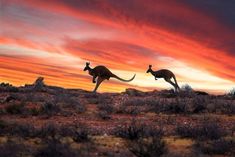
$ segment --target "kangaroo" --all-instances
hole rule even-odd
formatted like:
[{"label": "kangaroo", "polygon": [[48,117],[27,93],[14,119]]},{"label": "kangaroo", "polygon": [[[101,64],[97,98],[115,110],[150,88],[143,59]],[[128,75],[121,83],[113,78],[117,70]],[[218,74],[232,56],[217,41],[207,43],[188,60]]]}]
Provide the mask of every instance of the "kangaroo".
[{"label": "kangaroo", "polygon": [[[148,73],[150,72],[155,78],[156,81],[158,77],[159,78],[164,78],[164,80],[172,85],[175,89],[176,92],[178,90],[179,92],[180,89],[176,80],[176,78],[172,71],[166,69],[162,69],[157,71],[153,71],[152,69],[152,65],[149,65],[149,69],[145,72]],[[173,78],[175,82],[174,84],[171,80],[171,78]]]},{"label": "kangaroo", "polygon": [[[128,82],[132,81],[135,77],[137,75],[134,75],[131,79],[127,80],[121,78],[112,73],[109,69],[104,66],[97,66],[94,68],[93,69],[89,66],[90,64],[91,63],[87,62],[85,67],[84,70],[84,71],[88,70],[89,75],[93,76],[92,82],[97,84],[96,85],[95,88],[93,92],[95,93],[97,90],[99,86],[105,79],[109,80],[112,77],[124,82]],[[96,83],[96,79],[97,77],[97,81]]]}]

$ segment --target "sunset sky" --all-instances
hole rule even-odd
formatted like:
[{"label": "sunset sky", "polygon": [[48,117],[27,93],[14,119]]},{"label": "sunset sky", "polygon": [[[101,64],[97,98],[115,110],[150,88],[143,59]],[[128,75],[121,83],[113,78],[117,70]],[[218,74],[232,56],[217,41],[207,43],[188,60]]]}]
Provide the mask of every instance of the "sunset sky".
[{"label": "sunset sky", "polygon": [[160,79],[156,81],[152,75],[146,73],[149,64],[153,64],[153,71],[165,68],[175,72],[179,85],[188,84],[194,89],[207,91],[213,93],[224,93],[235,86],[235,0],[229,0],[117,0],[0,0],[0,82],[8,82],[17,86],[33,83],[38,76],[44,76],[46,84],[72,88],[79,88],[93,91],[92,77],[83,71],[86,61],[90,61],[92,67],[99,65],[105,65],[115,74],[125,79],[129,79],[136,73],[136,79],[128,84],[114,79],[103,82],[98,92],[120,92],[128,88],[134,88],[146,91],[155,89],[159,90],[172,88],[169,84]]}]

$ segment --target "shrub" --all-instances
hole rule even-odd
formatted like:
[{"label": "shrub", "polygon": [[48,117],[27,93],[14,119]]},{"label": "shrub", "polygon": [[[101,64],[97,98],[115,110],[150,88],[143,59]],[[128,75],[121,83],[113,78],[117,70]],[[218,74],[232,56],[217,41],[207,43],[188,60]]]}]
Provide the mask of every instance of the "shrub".
[{"label": "shrub", "polygon": [[56,125],[52,123],[48,123],[48,124],[42,126],[39,131],[38,134],[39,136],[45,138],[51,136],[51,137],[55,137],[55,135],[59,133],[59,130]]},{"label": "shrub", "polygon": [[105,111],[100,111],[98,114],[98,115],[101,119],[106,120],[111,119],[111,117],[109,113]]},{"label": "shrub", "polygon": [[3,157],[13,157],[26,156],[26,149],[25,145],[21,144],[23,143],[19,144],[18,144],[12,141],[8,141],[8,142],[0,144],[0,156]]},{"label": "shrub", "polygon": [[211,155],[215,154],[226,155],[224,154],[233,155],[231,154],[235,155],[235,141],[231,139],[217,139],[219,140],[214,140],[206,142],[197,141],[194,145],[194,148],[205,154],[207,154]]},{"label": "shrub", "polygon": [[144,136],[145,126],[142,124],[138,123],[134,120],[132,120],[132,121],[128,126],[128,124],[120,126],[116,129],[115,134],[116,135],[120,137],[125,138],[132,140],[135,140],[139,138]]},{"label": "shrub", "polygon": [[115,108],[115,112],[118,113],[123,114],[127,114],[136,115],[143,111],[144,111],[144,110],[137,106],[129,106],[119,105],[121,106],[118,106]]},{"label": "shrub", "polygon": [[5,109],[4,108],[0,108],[0,115],[2,115],[6,113]]},{"label": "shrub", "polygon": [[63,144],[61,143],[57,140],[53,138],[52,140],[47,140],[46,142],[46,146],[42,147],[44,148],[39,149],[39,151],[34,155],[37,157],[67,157],[80,156],[79,152],[71,148],[70,145],[66,144]]},{"label": "shrub", "polygon": [[231,97],[235,97],[235,87],[231,89],[228,93],[228,95],[233,96]]},{"label": "shrub", "polygon": [[72,137],[75,142],[85,142],[90,140],[89,137],[89,131],[87,127],[83,124],[76,124],[78,125],[73,125],[71,126],[67,125],[63,125],[60,127],[60,131],[59,131],[61,136],[68,136]]},{"label": "shrub", "polygon": [[127,89],[126,89],[124,93],[130,96],[144,96],[145,93],[141,91],[137,90],[133,88],[129,88]]},{"label": "shrub", "polygon": [[76,112],[79,113],[83,113],[87,110],[86,109],[85,105],[81,104],[76,98],[65,98],[67,99],[62,99],[64,100],[59,102],[66,103],[62,106],[64,107],[71,108]]},{"label": "shrub", "polygon": [[27,93],[24,98],[25,101],[32,102],[36,102],[34,103],[39,102],[43,102],[44,104],[46,100],[49,101],[48,99],[50,99],[50,97],[44,97],[46,96],[41,93],[37,92],[29,92],[31,93]]},{"label": "shrub", "polygon": [[33,116],[38,116],[40,113],[40,109],[35,108],[31,108],[30,110],[29,108],[29,113]]},{"label": "shrub", "polygon": [[163,134],[162,130],[157,128],[153,128],[152,126],[146,125],[141,122],[137,122],[136,120],[132,120],[130,124],[122,125],[123,126],[118,126],[115,130],[115,135],[120,137],[125,138],[132,140],[134,140],[138,139],[142,137],[159,136],[159,137],[163,135]]},{"label": "shrub", "polygon": [[128,149],[134,154],[138,157],[157,157],[161,156],[165,153],[167,152],[166,144],[165,143],[162,139],[161,137],[157,137],[153,136],[153,137],[147,139],[141,138],[133,142],[129,143],[129,145]]},{"label": "shrub", "polygon": [[0,119],[0,135],[4,134],[5,132],[5,130],[8,125],[6,121]]},{"label": "shrub", "polygon": [[54,115],[61,111],[61,108],[56,104],[49,102],[46,103],[41,106],[41,112],[42,114],[46,114],[50,116]]},{"label": "shrub", "polygon": [[189,113],[187,106],[187,104],[186,99],[177,99],[179,98],[175,99],[172,101],[165,101],[165,104],[163,105],[163,109],[162,111],[166,113],[182,114],[183,114]]},{"label": "shrub", "polygon": [[73,139],[75,142],[82,142],[89,141],[89,132],[86,126],[82,124],[80,124],[76,126],[76,129],[74,134]]},{"label": "shrub", "polygon": [[22,114],[24,111],[25,110],[24,105],[23,103],[19,104],[14,104],[16,103],[8,105],[5,107],[6,112],[10,114]]},{"label": "shrub", "polygon": [[112,113],[114,110],[114,109],[113,105],[111,105],[107,103],[101,103],[103,104],[98,104],[97,106],[99,110],[104,111],[108,113]]},{"label": "shrub", "polygon": [[175,92],[173,88],[172,89],[166,90],[162,90],[158,93],[159,95],[160,96],[166,98],[173,98],[177,97],[178,94]]},{"label": "shrub", "polygon": [[235,113],[235,105],[234,101],[228,101],[230,102],[225,102],[223,103],[225,104],[221,105],[221,109],[220,109],[222,113],[229,114],[230,115],[234,115]]},{"label": "shrub", "polygon": [[8,103],[12,101],[19,100],[20,100],[20,99],[19,95],[18,95],[14,93],[12,94],[11,94],[8,96],[6,98],[4,102]]},{"label": "shrub", "polygon": [[86,109],[85,105],[80,104],[76,104],[78,105],[74,106],[74,110],[78,113],[83,113],[87,110]]},{"label": "shrub", "polygon": [[138,114],[142,112],[154,111],[154,110],[158,111],[162,109],[160,104],[162,103],[158,100],[152,97],[148,97],[150,98],[133,98],[124,100],[122,103],[115,107],[115,112],[120,113],[134,114],[134,115]]},{"label": "shrub", "polygon": [[152,102],[148,100],[150,99],[136,98],[130,98],[132,99],[128,99],[123,102],[123,105],[126,106],[142,106],[146,104],[148,105],[150,105],[148,104]]},{"label": "shrub", "polygon": [[206,110],[207,108],[207,102],[205,97],[203,96],[197,96],[193,98],[192,102],[192,106],[193,110],[192,108],[192,113],[200,113]]},{"label": "shrub", "polygon": [[191,86],[187,84],[185,84],[181,86],[181,90],[187,92],[193,92],[193,90]]},{"label": "shrub", "polygon": [[212,122],[206,121],[208,122],[202,122],[204,123],[196,126],[195,126],[188,124],[178,125],[176,129],[176,132],[182,137],[187,137],[197,139],[212,139],[210,140],[218,139],[225,135],[226,133],[223,131],[222,130],[216,122]]},{"label": "shrub", "polygon": [[8,133],[10,133],[12,135],[17,135],[21,137],[35,137],[37,135],[37,131],[33,125],[28,123],[24,123],[20,124],[13,124],[10,126],[9,126],[8,130],[9,128]]}]

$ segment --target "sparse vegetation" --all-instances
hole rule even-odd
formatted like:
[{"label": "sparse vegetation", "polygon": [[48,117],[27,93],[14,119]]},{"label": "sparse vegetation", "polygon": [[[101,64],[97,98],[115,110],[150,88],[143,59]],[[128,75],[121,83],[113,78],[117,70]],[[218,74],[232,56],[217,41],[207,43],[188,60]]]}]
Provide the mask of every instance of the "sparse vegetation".
[{"label": "sparse vegetation", "polygon": [[[114,156],[119,157],[124,156],[137,157],[148,156],[190,156],[217,155],[234,156],[234,125],[235,101],[230,95],[222,95],[218,96],[205,94],[201,91],[183,92],[176,93],[170,90],[147,92],[141,92],[136,90],[130,89],[126,92],[120,93],[108,93],[96,94],[81,90],[48,86],[44,84],[40,90],[33,90],[32,85],[16,88],[19,92],[10,92],[5,90],[9,85],[0,88],[4,88],[0,93],[0,110],[1,114],[0,127],[0,156],[6,156],[10,154],[12,156],[45,156],[49,155],[64,156]],[[5,153],[1,149],[6,149]]]},{"label": "sparse vegetation", "polygon": [[189,124],[178,124],[176,130],[176,131],[181,137],[185,137],[197,139],[206,140],[206,139],[215,140],[220,138],[225,135],[227,133],[220,128],[218,123],[213,121],[205,121],[201,124],[195,125],[196,126]]}]

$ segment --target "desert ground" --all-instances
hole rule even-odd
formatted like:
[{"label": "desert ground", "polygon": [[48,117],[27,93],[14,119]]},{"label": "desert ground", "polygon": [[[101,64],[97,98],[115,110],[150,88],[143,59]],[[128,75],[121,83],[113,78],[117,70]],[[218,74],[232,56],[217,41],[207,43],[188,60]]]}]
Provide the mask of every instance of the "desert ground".
[{"label": "desert ground", "polygon": [[209,156],[224,157],[235,156],[235,95],[228,94],[220,95],[213,95],[200,91],[187,90],[175,93],[171,90],[144,92],[133,89],[126,89],[126,91],[121,93],[94,93],[78,89],[67,89],[45,85],[40,79],[33,84],[20,87],[15,87],[9,84],[3,83],[0,86],[0,157],[34,156],[39,157],[70,157],[74,156],[95,157],[156,157],[160,156],[167,157],[205,157]]}]

